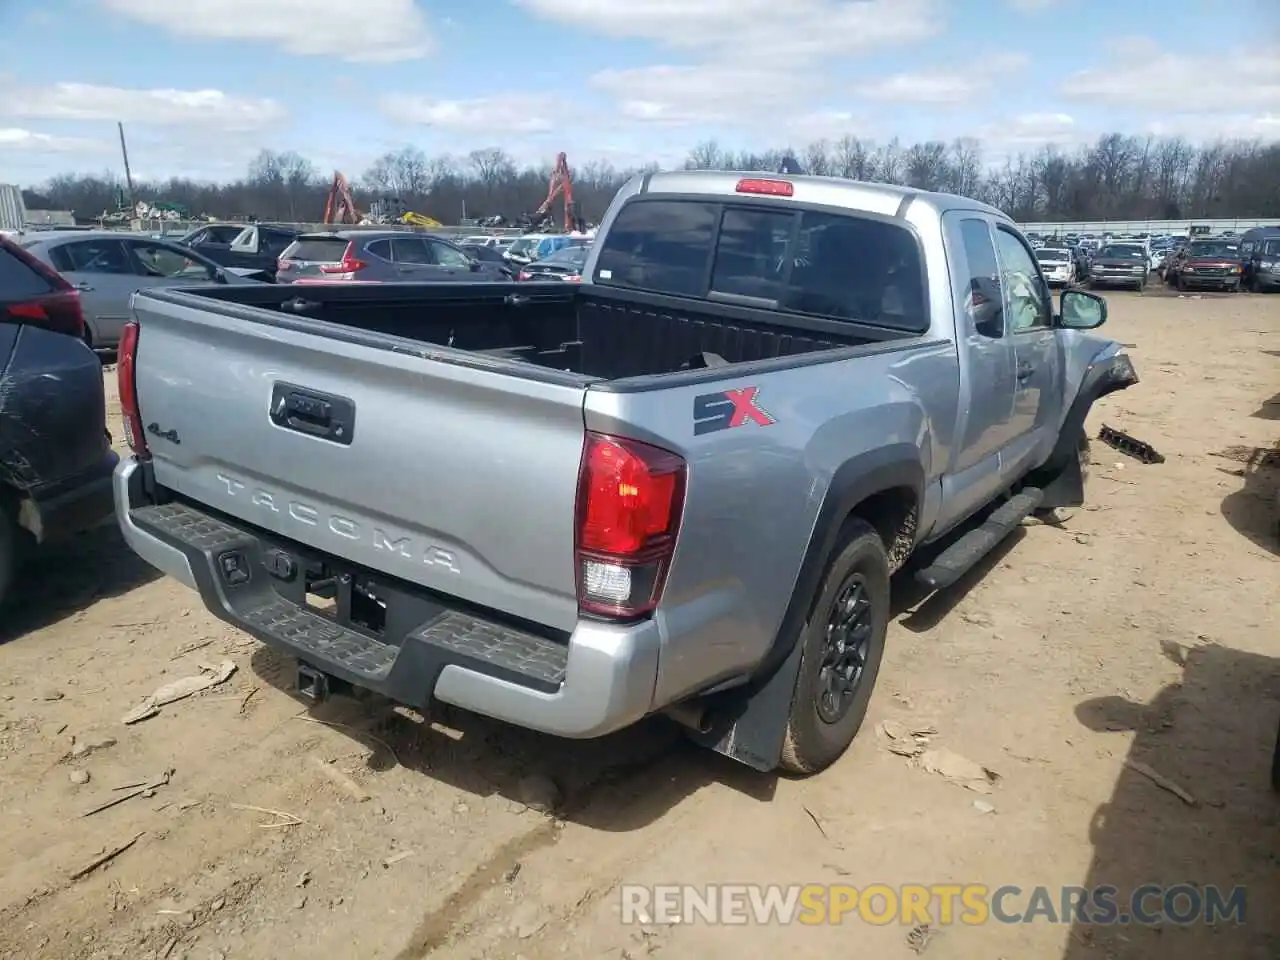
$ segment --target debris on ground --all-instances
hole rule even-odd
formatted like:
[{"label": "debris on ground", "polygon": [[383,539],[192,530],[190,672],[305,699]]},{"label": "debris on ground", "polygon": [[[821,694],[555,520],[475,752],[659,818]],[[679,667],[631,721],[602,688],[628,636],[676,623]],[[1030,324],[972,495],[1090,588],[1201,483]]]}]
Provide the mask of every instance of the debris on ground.
[{"label": "debris on ground", "polygon": [[397,863],[416,855],[416,850],[402,850],[383,859],[382,864],[384,868],[389,868]]},{"label": "debris on ground", "polygon": [[73,737],[72,747],[64,759],[82,759],[97,751],[109,748],[116,745],[117,739],[110,737],[94,737],[81,740]]},{"label": "debris on ground", "polygon": [[921,769],[938,775],[949,781],[972,791],[984,794],[990,793],[994,784],[1000,779],[999,774],[955,752],[942,748],[927,748],[918,756],[917,762]]},{"label": "debris on ground", "polygon": [[160,687],[122,718],[123,724],[133,724],[157,715],[160,707],[173,703],[225,683],[236,672],[236,665],[231,660],[225,660],[216,667],[206,665],[201,667],[202,673],[178,679]]},{"label": "debris on ground", "polygon": [[908,933],[906,939],[908,947],[917,955],[922,954],[927,948],[936,931],[928,923],[915,925]]},{"label": "debris on ground", "polygon": [[84,785],[90,783],[90,774],[86,771],[82,769],[74,769],[69,772],[68,777],[71,783],[78,785]]},{"label": "debris on ground", "polygon": [[1186,804],[1193,807],[1198,806],[1198,801],[1187,791],[1176,783],[1142,762],[1126,758],[1125,763],[1127,767],[1144,776],[1160,788],[1176,796]]},{"label": "debris on ground", "polygon": [[314,755],[311,759],[314,766],[322,773],[335,785],[357,802],[364,802],[370,800],[371,796],[359,783],[328,761]]},{"label": "debris on ground", "polygon": [[1098,440],[1136,460],[1148,464],[1159,464],[1165,462],[1165,457],[1156,451],[1152,446],[1110,426],[1102,425],[1098,435]]},{"label": "debris on ground", "polygon": [[68,880],[77,881],[109,863],[117,857],[131,848],[144,836],[146,832],[139,832],[129,840],[105,851],[85,865],[71,874]]},{"label": "debris on ground", "polygon": [[887,749],[894,754],[909,758],[918,757],[928,745],[930,737],[938,732],[935,727],[929,725],[887,720],[880,723],[880,731],[887,739]]},{"label": "debris on ground", "polygon": [[170,783],[174,770],[168,770],[158,777],[154,779],[134,785],[127,793],[115,790],[116,796],[102,802],[85,812],[81,817],[89,817],[135,798],[140,797],[150,798],[155,795],[155,790]]},{"label": "debris on ground", "polygon": [[979,813],[986,814],[993,813],[995,809],[994,805],[988,802],[981,800],[973,800],[973,806]]}]

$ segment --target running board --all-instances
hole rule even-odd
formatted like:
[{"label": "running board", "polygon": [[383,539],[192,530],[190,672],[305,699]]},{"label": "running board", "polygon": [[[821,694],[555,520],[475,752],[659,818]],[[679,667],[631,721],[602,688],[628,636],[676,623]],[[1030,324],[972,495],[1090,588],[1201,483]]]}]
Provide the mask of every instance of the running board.
[{"label": "running board", "polygon": [[1044,494],[1040,488],[1027,487],[1001,505],[977,528],[967,533],[949,547],[928,567],[918,572],[916,578],[918,582],[932,590],[944,589],[955,583],[1002,541],[1029,515],[1043,502]]}]

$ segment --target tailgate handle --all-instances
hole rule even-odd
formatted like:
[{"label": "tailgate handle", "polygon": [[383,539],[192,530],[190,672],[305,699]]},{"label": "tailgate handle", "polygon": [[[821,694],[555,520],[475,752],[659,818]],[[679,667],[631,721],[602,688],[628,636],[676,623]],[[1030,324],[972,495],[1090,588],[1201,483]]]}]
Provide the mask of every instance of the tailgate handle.
[{"label": "tailgate handle", "polygon": [[278,382],[273,385],[270,419],[279,427],[347,446],[352,442],[354,431],[355,405],[349,398],[319,392],[284,382]]}]

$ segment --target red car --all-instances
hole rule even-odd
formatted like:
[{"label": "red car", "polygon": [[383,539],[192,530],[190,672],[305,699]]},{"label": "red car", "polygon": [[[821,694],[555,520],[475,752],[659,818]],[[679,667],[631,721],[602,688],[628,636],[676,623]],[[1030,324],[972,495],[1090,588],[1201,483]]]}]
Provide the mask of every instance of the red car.
[{"label": "red car", "polygon": [[1166,266],[1165,279],[1179,290],[1202,289],[1214,289],[1236,292],[1241,288],[1243,269],[1239,244],[1233,241],[1221,240],[1195,240],[1178,252],[1170,263]]}]

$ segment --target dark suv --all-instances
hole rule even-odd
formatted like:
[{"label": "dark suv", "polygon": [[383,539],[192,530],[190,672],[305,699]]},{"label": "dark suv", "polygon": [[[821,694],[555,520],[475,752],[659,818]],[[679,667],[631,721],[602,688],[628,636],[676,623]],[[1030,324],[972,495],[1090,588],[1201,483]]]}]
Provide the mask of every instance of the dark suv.
[{"label": "dark suv", "polygon": [[105,424],[105,404],[101,363],[83,339],[84,322],[78,293],[64,278],[0,235],[0,420],[0,605],[5,600],[24,549],[84,531],[113,514],[111,476],[117,461]]},{"label": "dark suv", "polygon": [[434,235],[404,231],[344,230],[300,235],[281,254],[277,270],[277,283],[316,282],[490,282],[510,279],[502,264],[476,259],[454,244]]}]

